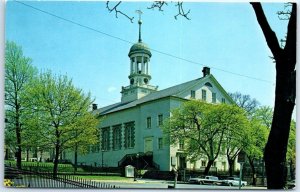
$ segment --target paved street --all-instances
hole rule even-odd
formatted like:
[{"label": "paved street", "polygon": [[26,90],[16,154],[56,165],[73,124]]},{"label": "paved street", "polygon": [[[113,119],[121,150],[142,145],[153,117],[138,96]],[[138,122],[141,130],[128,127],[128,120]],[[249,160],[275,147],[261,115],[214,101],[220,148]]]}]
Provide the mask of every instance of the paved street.
[{"label": "paved street", "polygon": [[[128,181],[120,180],[108,180],[110,181],[104,180],[93,180],[93,181],[101,183],[110,184],[117,187],[117,188],[126,189],[167,189],[169,185],[170,186],[173,187],[175,182],[171,181],[160,180],[144,179],[139,179],[136,181],[132,180],[126,180]],[[28,184],[31,188],[43,188],[47,186],[47,187],[54,188],[74,188],[75,186],[61,182],[42,178],[37,180],[28,178],[24,180],[16,179],[13,180],[14,183],[28,188]],[[190,184],[186,184],[179,182],[178,182],[176,186],[177,189],[196,189],[219,190],[237,190],[238,188],[239,187],[226,186],[208,185]],[[268,189],[265,187],[259,187],[247,186],[242,188],[242,190],[261,190]]]},{"label": "paved street", "polygon": [[[120,181],[107,181],[104,183],[114,184],[112,185],[120,186],[121,189],[137,188],[138,189],[165,189],[169,187],[167,186],[174,186],[174,183],[171,181],[158,180],[142,179],[138,179],[138,181],[128,181],[124,182]],[[179,182],[176,186],[177,189],[205,189],[224,190],[228,189],[232,190],[236,190],[239,188],[235,186],[234,187],[230,186],[224,186],[208,185],[188,184],[184,184]],[[241,188],[244,190],[261,190],[268,189],[265,187],[259,187],[248,186]]]}]

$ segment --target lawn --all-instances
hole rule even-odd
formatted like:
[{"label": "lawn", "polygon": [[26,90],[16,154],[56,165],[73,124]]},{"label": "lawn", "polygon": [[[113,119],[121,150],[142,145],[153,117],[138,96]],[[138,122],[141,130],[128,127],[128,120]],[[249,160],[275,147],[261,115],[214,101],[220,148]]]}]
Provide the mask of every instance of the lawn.
[{"label": "lawn", "polygon": [[76,175],[77,178],[80,178],[88,180],[116,180],[127,181],[131,181],[132,179],[133,178],[129,178],[118,176],[88,176],[90,175],[84,176],[80,175]]}]

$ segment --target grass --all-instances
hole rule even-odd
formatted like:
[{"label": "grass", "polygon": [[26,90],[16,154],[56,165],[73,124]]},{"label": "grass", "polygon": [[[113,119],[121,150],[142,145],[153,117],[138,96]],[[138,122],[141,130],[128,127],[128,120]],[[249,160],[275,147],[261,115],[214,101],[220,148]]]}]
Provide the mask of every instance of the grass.
[{"label": "grass", "polygon": [[129,178],[118,176],[88,176],[90,175],[84,176],[80,175],[76,175],[77,178],[80,178],[88,180],[116,180],[127,181],[131,181],[132,179],[133,178]]}]

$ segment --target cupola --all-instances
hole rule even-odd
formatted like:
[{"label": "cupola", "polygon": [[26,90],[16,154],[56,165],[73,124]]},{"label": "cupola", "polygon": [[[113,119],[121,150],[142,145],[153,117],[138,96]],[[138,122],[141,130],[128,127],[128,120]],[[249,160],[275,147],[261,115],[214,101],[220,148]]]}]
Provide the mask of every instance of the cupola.
[{"label": "cupola", "polygon": [[150,59],[152,55],[150,49],[147,45],[146,43],[142,42],[141,33],[141,27],[142,23],[141,16],[142,12],[138,10],[137,12],[139,15],[138,26],[139,24],[139,37],[138,42],[132,45],[129,51],[128,55],[130,59],[130,72],[129,77],[128,75],[130,85],[126,87],[122,87],[122,92],[121,90],[122,96],[122,102],[126,102],[138,99],[149,94],[150,93],[157,90],[157,87],[150,85],[151,76],[150,73]]}]

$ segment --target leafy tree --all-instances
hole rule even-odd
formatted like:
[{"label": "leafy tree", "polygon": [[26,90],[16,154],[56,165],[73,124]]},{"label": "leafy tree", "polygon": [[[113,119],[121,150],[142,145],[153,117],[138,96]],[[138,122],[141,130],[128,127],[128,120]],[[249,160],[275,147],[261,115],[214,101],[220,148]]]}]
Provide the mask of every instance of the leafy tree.
[{"label": "leafy tree", "polygon": [[70,80],[65,76],[54,76],[50,71],[45,73],[42,73],[30,88],[27,95],[28,103],[32,110],[33,120],[29,122],[32,128],[32,132],[39,136],[43,141],[55,149],[53,175],[56,177],[58,170],[58,162],[60,154],[65,150],[70,149],[74,149],[74,145],[77,143],[81,143],[84,145],[97,143],[97,126],[99,122],[89,110],[90,106],[92,102],[89,93],[88,95],[84,94],[82,90],[74,87],[71,80]]},{"label": "leafy tree", "polygon": [[[7,146],[13,145],[16,149],[17,167],[21,168],[22,141],[21,134],[23,128],[24,130],[24,124],[27,120],[25,116],[23,115],[26,110],[26,107],[24,107],[24,103],[26,100],[23,96],[27,89],[28,84],[33,80],[35,76],[37,71],[31,64],[31,59],[23,55],[22,48],[17,45],[13,42],[7,41],[5,51],[5,113],[7,121],[5,131],[6,139],[5,139]],[[14,131],[16,135],[12,135],[12,131]]]},{"label": "leafy tree", "polygon": [[262,158],[264,148],[268,134],[266,128],[270,128],[273,114],[272,108],[265,106],[258,108],[259,103],[256,99],[252,99],[250,95],[244,95],[238,92],[230,93],[230,95],[237,105],[242,108],[247,112],[250,123],[248,128],[248,132],[246,133],[244,142],[246,142],[244,151],[246,152],[247,156],[252,172],[252,181],[253,185],[256,185],[256,170],[254,164],[255,160]]},{"label": "leafy tree", "polygon": [[262,106],[255,110],[255,111],[253,115],[253,119],[254,118],[258,119],[261,123],[269,129],[271,129],[273,114],[273,109],[271,107],[267,106]]},{"label": "leafy tree", "polygon": [[[44,136],[48,134],[47,129],[42,129],[43,127],[47,127],[47,123],[45,122],[43,117],[43,113],[37,111],[36,108],[36,104],[33,105],[31,102],[25,103],[28,107],[28,109],[24,115],[28,116],[27,117],[27,121],[25,122],[25,126],[29,128],[22,130],[22,135],[24,139],[22,143],[22,146],[26,148],[27,154],[27,160],[28,158],[28,151],[33,151],[33,157],[37,157],[38,150],[39,151],[44,151],[49,150],[53,147],[52,146],[48,141],[48,137]],[[41,134],[37,134],[37,130],[40,130],[44,132]],[[26,100],[29,101],[31,100]]]},{"label": "leafy tree", "polygon": [[[250,119],[250,124],[247,136],[249,142],[248,143],[244,149],[247,155],[248,160],[252,171],[252,184],[256,186],[256,169],[254,164],[255,160],[261,159],[263,157],[263,153],[265,145],[266,144],[269,131],[268,127],[263,124],[260,119],[254,117]],[[256,110],[259,111],[259,110],[260,109]]]},{"label": "leafy tree", "polygon": [[236,106],[226,106],[229,108],[227,112],[228,113],[236,113],[234,114],[230,114],[232,115],[227,118],[234,118],[235,122],[233,123],[229,126],[228,127],[225,132],[224,142],[223,142],[225,149],[225,155],[226,155],[229,167],[229,175],[231,176],[233,175],[234,165],[236,158],[241,150],[242,150],[251,142],[249,136],[248,138],[249,132],[249,127],[250,125],[246,115],[246,113],[243,109],[239,108]]},{"label": "leafy tree", "polygon": [[290,6],[292,6],[291,11],[287,13],[289,16],[285,45],[282,49],[280,45],[275,32],[271,28],[264,13],[263,9],[260,3],[256,2],[252,2],[251,4],[255,12],[257,20],[264,34],[267,44],[271,51],[276,65],[276,78],[275,101],[275,105],[271,129],[265,149],[264,157],[265,161],[267,178],[267,183],[268,189],[283,189],[285,184],[285,168],[286,156],[292,113],[294,108],[296,95],[296,35],[296,11],[297,3],[291,3]]},{"label": "leafy tree", "polygon": [[216,105],[210,104],[197,100],[184,102],[181,107],[172,110],[172,116],[164,122],[163,129],[164,135],[172,145],[177,145],[179,141],[184,141],[184,149],[190,160],[194,161],[204,156],[208,158],[208,163],[203,174],[208,174],[210,168],[220,152],[221,146],[224,142],[224,139],[226,135],[226,130],[234,130],[243,128],[243,122],[246,118],[243,114],[240,108],[236,106],[224,104]]}]

